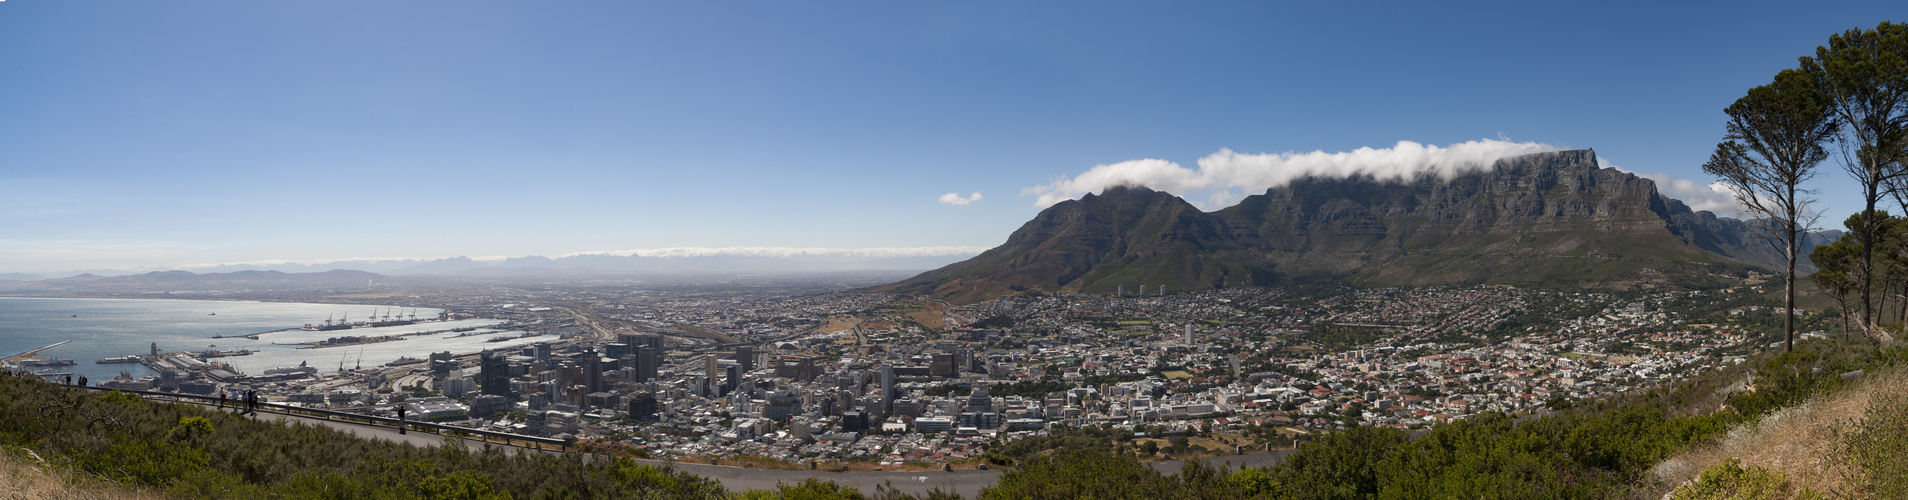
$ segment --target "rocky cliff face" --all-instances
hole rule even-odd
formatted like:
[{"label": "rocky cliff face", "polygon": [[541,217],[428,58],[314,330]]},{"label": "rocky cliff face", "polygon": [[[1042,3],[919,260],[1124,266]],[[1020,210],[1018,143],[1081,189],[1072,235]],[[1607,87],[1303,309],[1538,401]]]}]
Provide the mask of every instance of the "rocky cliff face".
[{"label": "rocky cliff face", "polygon": [[1247,198],[1235,206],[1205,214],[1173,195],[1136,187],[1122,187],[1050,207],[1011,235],[1006,243],[974,258],[884,288],[889,290],[929,294],[966,302],[1025,290],[1111,292],[1123,285],[1132,293],[1140,285],[1178,290],[1329,281],[1367,285],[1432,285],[1495,282],[1540,285],[1576,283],[1628,286],[1698,282],[1744,272],[1746,265],[1779,268],[1779,255],[1751,233],[1751,224],[1695,211],[1658,193],[1650,180],[1598,166],[1592,151],[1564,151],[1504,159],[1489,168],[1447,179],[1307,178]]}]

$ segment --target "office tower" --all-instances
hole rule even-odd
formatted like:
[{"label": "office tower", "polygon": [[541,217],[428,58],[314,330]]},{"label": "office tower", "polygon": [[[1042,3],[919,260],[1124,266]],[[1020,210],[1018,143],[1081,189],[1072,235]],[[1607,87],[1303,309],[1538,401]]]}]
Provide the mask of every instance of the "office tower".
[{"label": "office tower", "polygon": [[631,418],[638,420],[654,420],[658,409],[657,401],[653,393],[649,392],[639,392],[629,397],[628,410]]},{"label": "office tower", "polygon": [[581,355],[583,359],[579,364],[583,372],[583,383],[588,387],[590,392],[600,392],[606,390],[603,378],[603,367],[601,363],[602,359],[599,353],[592,349],[584,351]]},{"label": "office tower", "polygon": [[891,401],[895,398],[895,376],[892,364],[884,363],[881,372],[881,381],[883,405],[883,413],[884,415],[893,409]]},{"label": "office tower", "polygon": [[975,384],[969,397],[967,411],[974,412],[992,412],[992,401],[989,395],[988,386],[984,384]]},{"label": "office tower", "polygon": [[635,366],[638,380],[644,382],[657,379],[662,359],[662,350],[649,345],[643,345],[635,347]]},{"label": "office tower", "polygon": [[480,354],[480,378],[481,390],[483,394],[506,396],[511,394],[509,371],[507,357],[502,353],[493,353],[488,352]]},{"label": "office tower", "polygon": [[739,365],[741,370],[746,373],[755,369],[755,355],[753,347],[749,345],[737,346],[735,352],[735,359]]}]

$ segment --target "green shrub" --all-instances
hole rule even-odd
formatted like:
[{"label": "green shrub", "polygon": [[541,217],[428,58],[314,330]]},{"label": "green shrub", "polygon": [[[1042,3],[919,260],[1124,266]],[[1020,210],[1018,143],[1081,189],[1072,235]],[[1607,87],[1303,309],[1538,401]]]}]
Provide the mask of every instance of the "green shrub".
[{"label": "green shrub", "polygon": [[1908,395],[1898,389],[1881,391],[1874,395],[1860,420],[1839,436],[1838,451],[1843,462],[1854,474],[1856,481],[1873,498],[1908,498]]},{"label": "green shrub", "polygon": [[[1729,458],[1723,463],[1705,468],[1693,483],[1679,487],[1670,494],[1670,500],[1776,500],[1788,498],[1791,488],[1790,482],[1779,472],[1772,472],[1760,467],[1742,468],[1739,459]],[[1814,498],[1812,492],[1804,492],[1803,498]]]}]

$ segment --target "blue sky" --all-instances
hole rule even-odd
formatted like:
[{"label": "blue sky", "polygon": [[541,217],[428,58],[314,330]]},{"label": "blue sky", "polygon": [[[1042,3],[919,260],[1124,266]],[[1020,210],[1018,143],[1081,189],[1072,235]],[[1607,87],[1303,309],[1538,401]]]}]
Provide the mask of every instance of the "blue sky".
[{"label": "blue sky", "polygon": [[[544,255],[682,246],[873,247],[992,246],[1040,210],[1029,189],[1076,176],[1098,165],[1151,158],[1187,166],[1224,148],[1243,153],[1338,152],[1410,141],[1435,147],[1496,138],[1595,150],[1624,169],[1707,183],[1699,167],[1722,133],[1722,108],[1843,29],[1872,26],[1903,12],[1898,2],[1757,4],[1327,2],[490,2],[7,0],[0,3],[0,273],[102,268],[156,268],[241,261]],[[1819,181],[1829,214],[1853,213],[1848,180],[1830,164]],[[965,206],[937,202],[945,193],[983,196]]]}]

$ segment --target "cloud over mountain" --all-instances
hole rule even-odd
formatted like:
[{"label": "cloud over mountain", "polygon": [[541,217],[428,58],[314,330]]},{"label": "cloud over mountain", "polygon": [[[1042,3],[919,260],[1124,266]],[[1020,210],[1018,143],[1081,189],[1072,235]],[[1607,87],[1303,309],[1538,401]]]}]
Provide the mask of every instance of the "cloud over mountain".
[{"label": "cloud over mountain", "polygon": [[[1094,166],[1079,175],[1024,189],[1022,195],[1037,195],[1035,207],[1044,207],[1116,186],[1142,186],[1183,195],[1206,194],[1205,203],[1197,203],[1202,209],[1212,210],[1231,205],[1244,197],[1306,177],[1338,179],[1354,176],[1369,176],[1380,180],[1407,179],[1430,174],[1446,181],[1460,174],[1488,167],[1500,159],[1565,149],[1551,144],[1493,139],[1480,139],[1442,147],[1403,140],[1388,148],[1361,148],[1346,152],[1329,153],[1322,151],[1249,154],[1224,149],[1197,160],[1197,170],[1159,159],[1141,159]],[[1694,208],[1733,215],[1738,209],[1725,191],[1662,174],[1638,174],[1656,181],[1663,193],[1683,199]]]}]

